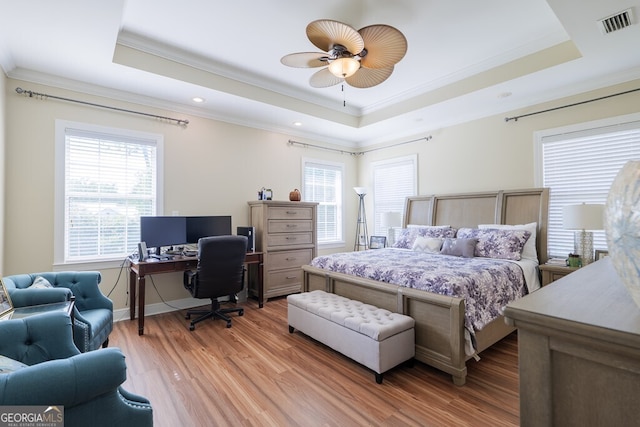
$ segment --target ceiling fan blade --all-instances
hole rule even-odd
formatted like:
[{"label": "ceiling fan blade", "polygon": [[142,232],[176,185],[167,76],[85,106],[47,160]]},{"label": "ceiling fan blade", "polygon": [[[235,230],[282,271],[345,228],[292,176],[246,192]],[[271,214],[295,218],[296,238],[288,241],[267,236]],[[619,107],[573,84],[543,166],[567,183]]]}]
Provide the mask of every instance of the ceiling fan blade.
[{"label": "ceiling fan blade", "polygon": [[343,79],[335,76],[326,68],[317,72],[312,75],[309,81],[310,85],[315,88],[323,88],[333,86],[342,82]]},{"label": "ceiling fan blade", "polygon": [[348,25],[334,20],[317,20],[312,22],[307,26],[306,31],[309,40],[317,47],[327,52],[332,49],[334,45],[339,44],[343,46],[350,52],[354,54],[361,52],[365,45],[361,36],[355,29]]},{"label": "ceiling fan blade", "polygon": [[375,86],[383,82],[392,74],[394,67],[393,66],[386,68],[361,68],[352,76],[345,79],[346,82],[351,86],[358,88],[367,88]]},{"label": "ceiling fan blade", "polygon": [[327,65],[327,60],[323,61],[318,58],[320,58],[328,56],[324,53],[303,52],[301,53],[295,53],[286,55],[281,58],[281,63],[287,66],[301,68],[311,68],[325,66]]},{"label": "ceiling fan blade", "polygon": [[360,29],[359,32],[363,39],[368,53],[361,61],[362,66],[368,68],[386,68],[394,65],[403,58],[407,50],[407,41],[404,35],[400,31],[393,27],[386,25],[372,25]]}]

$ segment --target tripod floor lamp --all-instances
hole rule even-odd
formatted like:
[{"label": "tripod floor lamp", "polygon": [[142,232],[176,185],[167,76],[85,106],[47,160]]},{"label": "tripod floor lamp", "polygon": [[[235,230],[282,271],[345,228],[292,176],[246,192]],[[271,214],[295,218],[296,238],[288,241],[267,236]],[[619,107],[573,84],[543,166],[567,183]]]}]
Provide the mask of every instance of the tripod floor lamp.
[{"label": "tripod floor lamp", "polygon": [[369,244],[368,239],[367,222],[365,208],[364,198],[366,194],[366,187],[354,187],[355,192],[359,195],[359,203],[358,216],[355,239],[354,247],[354,251],[358,251],[362,249],[367,249]]}]

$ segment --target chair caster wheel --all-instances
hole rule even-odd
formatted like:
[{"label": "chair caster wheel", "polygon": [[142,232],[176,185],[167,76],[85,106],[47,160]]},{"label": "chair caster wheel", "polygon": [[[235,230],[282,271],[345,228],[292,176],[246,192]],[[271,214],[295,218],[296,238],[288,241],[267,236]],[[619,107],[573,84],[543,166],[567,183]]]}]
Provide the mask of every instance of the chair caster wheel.
[{"label": "chair caster wheel", "polygon": [[190,325],[189,328],[190,331],[194,331],[195,329],[195,325]]},{"label": "chair caster wheel", "polygon": [[244,310],[240,310],[238,313],[238,316],[243,316],[244,314]]},{"label": "chair caster wheel", "polygon": [[231,322],[227,322],[226,328],[227,326],[227,328],[231,328],[232,326]]}]

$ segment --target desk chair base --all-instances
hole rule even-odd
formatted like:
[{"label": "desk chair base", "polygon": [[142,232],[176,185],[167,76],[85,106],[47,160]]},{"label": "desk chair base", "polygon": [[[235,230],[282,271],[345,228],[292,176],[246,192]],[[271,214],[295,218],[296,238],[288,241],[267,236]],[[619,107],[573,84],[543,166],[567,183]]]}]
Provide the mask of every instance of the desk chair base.
[{"label": "desk chair base", "polygon": [[[244,315],[244,309],[236,307],[232,308],[221,308],[220,301],[213,299],[210,310],[191,310],[187,311],[185,318],[190,319],[192,315],[201,315],[190,322],[189,330],[192,331],[195,329],[195,324],[200,322],[209,318],[218,318],[227,322],[226,328],[230,328],[232,324],[231,318],[226,315],[228,313],[237,312],[239,317]],[[231,296],[231,302],[236,302],[235,296]]]}]

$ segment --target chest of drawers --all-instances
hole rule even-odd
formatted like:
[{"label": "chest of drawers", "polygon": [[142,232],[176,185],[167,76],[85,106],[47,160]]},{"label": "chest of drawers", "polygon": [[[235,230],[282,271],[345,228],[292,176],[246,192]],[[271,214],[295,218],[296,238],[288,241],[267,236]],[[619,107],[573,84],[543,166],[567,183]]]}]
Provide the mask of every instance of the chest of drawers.
[{"label": "chest of drawers", "polygon": [[[317,236],[316,227],[317,203],[303,202],[271,201],[252,201],[248,203],[251,211],[251,225],[255,228],[256,250],[264,253],[264,301],[274,297],[302,291],[302,273],[301,266],[309,263],[317,252]],[[254,293],[253,288],[249,291]]]}]

